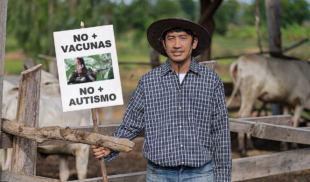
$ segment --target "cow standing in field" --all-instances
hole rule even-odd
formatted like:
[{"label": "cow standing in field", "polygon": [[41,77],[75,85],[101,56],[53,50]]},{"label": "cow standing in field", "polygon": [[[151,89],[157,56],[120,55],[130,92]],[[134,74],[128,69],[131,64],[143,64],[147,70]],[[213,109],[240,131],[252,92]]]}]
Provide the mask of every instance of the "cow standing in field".
[{"label": "cow standing in field", "polygon": [[[264,102],[275,103],[280,103],[284,105],[284,115],[290,114],[290,109],[294,108],[293,126],[298,128],[299,124],[298,121],[304,108],[310,109],[310,64],[305,61],[297,60],[285,61],[280,59],[258,55],[244,55],[239,57],[237,61],[231,64],[230,71],[234,84],[235,84],[232,95],[227,103],[227,107],[231,102],[239,89],[241,96],[241,106],[239,112],[239,117],[244,118],[249,117],[255,102],[258,99]],[[242,157],[246,155],[244,143],[244,134],[238,134],[239,147]]]},{"label": "cow standing in field", "polygon": [[[48,126],[58,126],[62,127],[73,126],[83,126],[90,125],[91,119],[91,115],[90,110],[79,111],[63,112],[62,110],[60,94],[60,88],[58,80],[52,75],[42,70],[41,85],[39,123],[39,127]],[[87,175],[87,170],[89,151],[89,145],[83,144],[65,144],[61,145],[55,145],[38,147],[38,157],[40,157],[55,154],[59,155],[59,170],[60,180],[67,181],[69,177],[68,156],[72,155],[76,157],[76,166],[78,179],[85,179]],[[12,121],[16,121],[16,115],[18,98],[18,87],[4,80],[3,85],[3,92],[2,115],[3,117]],[[0,156],[2,156],[1,163],[2,161],[2,170],[10,170],[11,166],[11,161],[12,149],[7,149],[5,150],[0,150]]]}]

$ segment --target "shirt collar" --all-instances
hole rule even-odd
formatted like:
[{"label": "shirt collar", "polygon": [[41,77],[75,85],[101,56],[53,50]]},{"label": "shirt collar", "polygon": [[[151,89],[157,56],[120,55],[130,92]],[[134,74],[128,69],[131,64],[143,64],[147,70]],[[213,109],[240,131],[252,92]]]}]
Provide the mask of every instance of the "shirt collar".
[{"label": "shirt collar", "polygon": [[[199,74],[199,69],[198,67],[199,65],[194,58],[195,57],[191,57],[191,63],[189,69],[191,71],[195,73]],[[166,61],[163,65],[162,70],[162,76],[166,75],[169,71],[175,71],[171,68],[170,64],[169,59],[168,57]]]}]

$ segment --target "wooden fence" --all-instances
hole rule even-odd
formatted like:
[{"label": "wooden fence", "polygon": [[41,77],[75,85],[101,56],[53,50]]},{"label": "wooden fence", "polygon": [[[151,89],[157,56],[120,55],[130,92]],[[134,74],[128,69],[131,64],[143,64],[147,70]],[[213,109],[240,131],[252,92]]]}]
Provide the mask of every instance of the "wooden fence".
[{"label": "wooden fence", "polygon": [[[248,179],[251,179],[301,170],[310,169],[310,148],[302,149],[275,153],[271,154],[235,159],[233,159],[232,177],[232,181],[240,181]],[[266,117],[245,118],[239,119],[229,119],[230,130],[233,132],[237,132],[248,133],[257,138],[304,144],[310,144],[310,130],[307,128],[296,128],[292,127],[291,116],[270,116]],[[35,175],[21,175],[20,173],[12,172],[2,171],[0,175],[0,181],[11,181],[15,180],[22,181],[58,181],[58,180],[34,176]],[[107,176],[110,182],[144,181],[146,172],[139,172],[137,173],[132,173],[119,175]],[[13,148],[13,136],[5,133],[1,133],[0,138],[0,149]],[[118,125],[99,125],[99,134],[112,135]],[[38,146],[51,145],[67,144],[70,142],[59,140],[55,140],[51,141],[48,141],[38,144]],[[75,127],[71,129],[93,132],[93,126],[86,126],[82,127]],[[80,182],[96,182],[102,181],[102,177],[94,178],[82,180],[76,180]],[[138,137],[144,137],[144,131],[142,131]]]}]

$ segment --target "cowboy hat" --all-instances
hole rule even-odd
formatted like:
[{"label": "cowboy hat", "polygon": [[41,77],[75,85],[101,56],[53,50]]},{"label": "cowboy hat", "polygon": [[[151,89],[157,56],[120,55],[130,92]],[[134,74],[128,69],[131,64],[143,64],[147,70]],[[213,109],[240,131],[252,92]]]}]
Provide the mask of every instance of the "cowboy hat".
[{"label": "cowboy hat", "polygon": [[154,22],[148,27],[147,32],[147,38],[149,42],[149,43],[155,51],[162,55],[166,57],[168,57],[168,56],[163,46],[162,40],[162,36],[165,31],[172,28],[184,28],[192,31],[194,34],[198,39],[198,43],[196,49],[193,49],[192,54],[193,58],[201,54],[207,50],[210,45],[211,39],[211,38],[207,30],[202,26],[198,24],[188,20],[180,18],[168,18],[166,19],[162,19]]}]

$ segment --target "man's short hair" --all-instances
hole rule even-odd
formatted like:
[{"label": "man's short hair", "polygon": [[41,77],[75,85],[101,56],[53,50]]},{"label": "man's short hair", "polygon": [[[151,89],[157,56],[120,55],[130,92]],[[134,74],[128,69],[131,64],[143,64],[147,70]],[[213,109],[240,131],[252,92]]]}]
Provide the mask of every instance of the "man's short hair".
[{"label": "man's short hair", "polygon": [[166,41],[165,40],[165,36],[166,38],[167,33],[174,32],[183,32],[183,31],[187,33],[187,34],[192,36],[192,45],[194,40],[195,35],[191,30],[179,27],[174,27],[176,28],[171,28],[166,30],[162,35],[162,40]]}]

